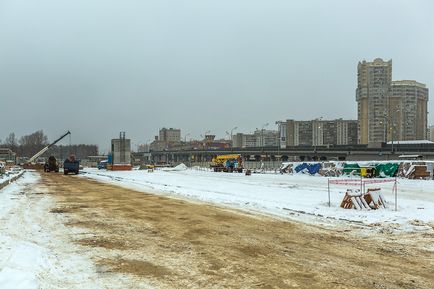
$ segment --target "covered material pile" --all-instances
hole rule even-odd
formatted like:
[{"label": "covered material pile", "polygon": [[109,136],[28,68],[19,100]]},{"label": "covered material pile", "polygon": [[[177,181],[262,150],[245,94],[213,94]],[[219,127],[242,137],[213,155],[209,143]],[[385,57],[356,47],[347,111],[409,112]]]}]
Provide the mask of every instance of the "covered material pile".
[{"label": "covered material pile", "polygon": [[375,166],[375,171],[374,173],[375,177],[392,177],[396,176],[397,173],[399,168],[399,164],[397,163],[380,163]]},{"label": "covered material pile", "polygon": [[350,175],[360,175],[360,166],[356,163],[345,163],[343,167],[343,174]]},{"label": "covered material pile", "polygon": [[321,168],[321,164],[319,163],[312,163],[314,164],[306,163],[302,163],[295,167],[295,172],[298,173],[302,172],[303,173],[309,173],[310,175],[314,175],[319,172]]}]

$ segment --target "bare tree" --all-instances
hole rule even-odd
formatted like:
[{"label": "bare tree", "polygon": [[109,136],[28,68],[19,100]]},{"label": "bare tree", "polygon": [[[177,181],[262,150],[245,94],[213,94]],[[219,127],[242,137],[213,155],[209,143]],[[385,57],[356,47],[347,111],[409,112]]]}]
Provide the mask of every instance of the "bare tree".
[{"label": "bare tree", "polygon": [[4,145],[14,151],[16,150],[18,144],[17,141],[14,131],[13,133],[12,131],[6,139],[5,138]]},{"label": "bare tree", "polygon": [[48,139],[46,135],[45,136],[42,130],[40,130],[28,135],[26,135],[21,137],[19,142],[21,146],[25,147],[28,146],[35,146],[39,147],[42,146],[46,146],[48,143]]},{"label": "bare tree", "polygon": [[48,139],[46,135],[45,136],[43,132],[44,131],[40,130],[28,135],[22,136],[19,141],[20,147],[20,155],[29,157],[35,154],[36,153],[48,144]]}]

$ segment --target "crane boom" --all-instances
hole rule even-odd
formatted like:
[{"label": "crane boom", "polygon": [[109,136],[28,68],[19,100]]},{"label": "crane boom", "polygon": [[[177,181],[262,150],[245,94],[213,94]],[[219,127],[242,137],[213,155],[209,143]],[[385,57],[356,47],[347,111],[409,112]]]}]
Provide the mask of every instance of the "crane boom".
[{"label": "crane boom", "polygon": [[57,143],[65,137],[71,134],[69,130],[67,132],[53,142],[46,146],[29,159],[28,163],[32,163],[39,157],[43,154],[51,147]]}]

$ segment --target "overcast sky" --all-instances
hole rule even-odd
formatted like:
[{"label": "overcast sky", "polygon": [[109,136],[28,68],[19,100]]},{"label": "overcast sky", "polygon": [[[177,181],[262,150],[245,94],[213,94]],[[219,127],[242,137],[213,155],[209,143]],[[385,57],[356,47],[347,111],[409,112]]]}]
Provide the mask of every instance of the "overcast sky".
[{"label": "overcast sky", "polygon": [[[275,128],[275,121],[292,118],[305,120],[319,117],[356,119],[355,89],[357,61],[377,58],[393,59],[393,80],[414,79],[434,90],[434,1],[430,0],[307,0],[300,1],[276,0],[135,0],[0,0],[0,140],[13,131],[20,136],[42,128],[51,141],[69,129],[72,133],[72,143],[97,143],[102,151],[109,149],[109,140],[125,130],[135,145],[151,140],[160,127],[177,127],[195,139],[208,130],[220,137],[225,137],[225,132],[236,125],[241,132],[250,132],[266,123],[270,123],[269,128]],[[434,103],[429,101],[429,123],[434,123]]]}]

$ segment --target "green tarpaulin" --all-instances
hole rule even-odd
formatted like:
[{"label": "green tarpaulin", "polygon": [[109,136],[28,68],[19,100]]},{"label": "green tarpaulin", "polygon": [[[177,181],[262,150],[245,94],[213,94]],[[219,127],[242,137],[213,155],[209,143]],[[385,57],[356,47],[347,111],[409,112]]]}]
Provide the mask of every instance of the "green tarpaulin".
[{"label": "green tarpaulin", "polygon": [[375,167],[375,177],[394,177],[397,173],[399,166],[399,164],[397,163],[386,163],[384,164],[377,164]]},{"label": "green tarpaulin", "polygon": [[351,174],[351,173],[356,175],[360,175],[360,166],[356,163],[345,163],[343,167],[343,173],[346,174]]}]

